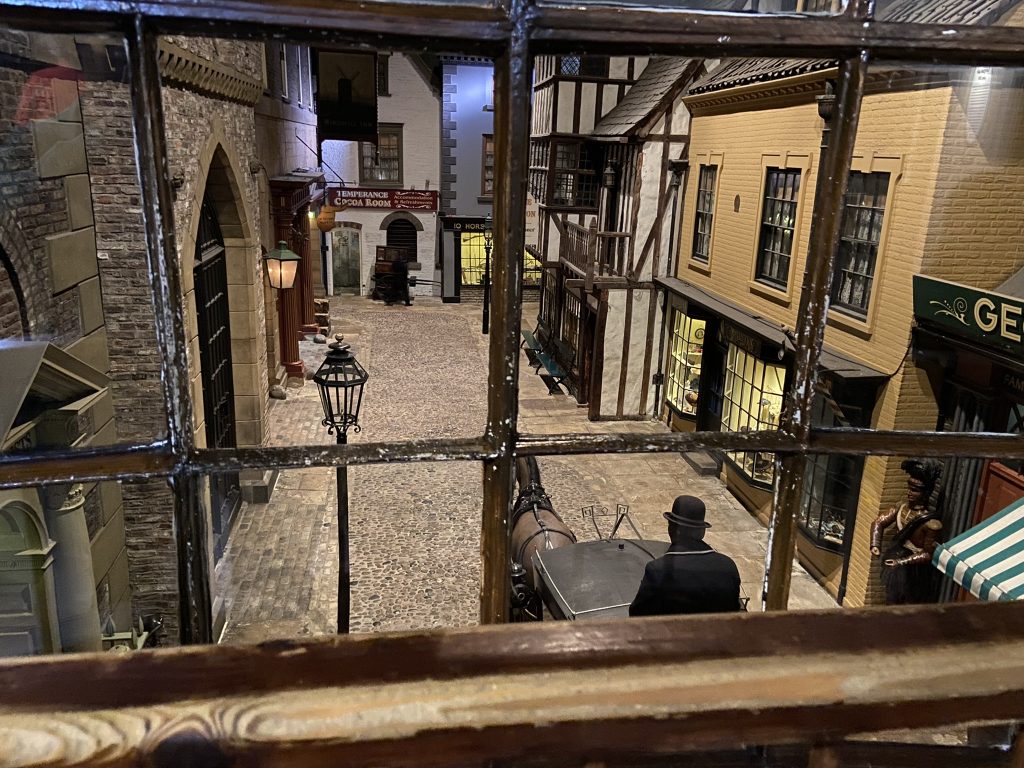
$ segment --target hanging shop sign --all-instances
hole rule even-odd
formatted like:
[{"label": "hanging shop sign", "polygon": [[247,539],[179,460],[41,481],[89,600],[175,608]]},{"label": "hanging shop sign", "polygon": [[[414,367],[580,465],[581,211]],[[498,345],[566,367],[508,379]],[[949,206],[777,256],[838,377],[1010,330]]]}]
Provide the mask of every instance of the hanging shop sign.
[{"label": "hanging shop sign", "polygon": [[1021,347],[1024,336],[1024,300],[955,283],[923,276],[913,276],[914,314],[918,321],[935,326],[959,336],[1021,357]]},{"label": "hanging shop sign", "polygon": [[316,102],[318,134],[321,141],[328,140],[366,141],[376,144],[378,139],[376,54],[318,51],[317,57],[318,69]]},{"label": "hanging shop sign", "polygon": [[386,190],[367,188],[344,187],[330,186],[327,191],[327,199],[329,204],[338,208],[365,208],[436,211],[438,207],[438,192],[434,190]]}]

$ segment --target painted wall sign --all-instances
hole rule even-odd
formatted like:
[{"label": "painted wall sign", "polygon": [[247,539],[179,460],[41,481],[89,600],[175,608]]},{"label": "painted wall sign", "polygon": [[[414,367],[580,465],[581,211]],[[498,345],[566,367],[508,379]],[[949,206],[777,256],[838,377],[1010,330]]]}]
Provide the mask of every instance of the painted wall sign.
[{"label": "painted wall sign", "polygon": [[723,322],[720,326],[720,332],[723,341],[736,346],[755,357],[760,358],[762,351],[762,345],[760,340],[746,333],[742,330],[733,325]]},{"label": "painted wall sign", "polygon": [[1024,338],[1024,300],[920,275],[913,277],[914,315],[920,321],[996,349],[1013,353],[1017,357],[1023,357],[1022,342]]},{"label": "painted wall sign", "polygon": [[367,208],[434,211],[438,210],[438,192],[434,190],[384,190],[380,189],[328,186],[327,199],[330,205],[340,208]]},{"label": "painted wall sign", "polygon": [[320,140],[342,140],[378,142],[376,54],[318,51],[317,106],[318,133]]}]

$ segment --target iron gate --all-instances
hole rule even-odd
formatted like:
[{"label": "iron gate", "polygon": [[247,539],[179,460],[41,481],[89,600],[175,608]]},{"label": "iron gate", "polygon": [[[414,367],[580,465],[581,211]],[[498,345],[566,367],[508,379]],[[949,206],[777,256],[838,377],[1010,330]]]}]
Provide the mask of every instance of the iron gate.
[{"label": "iron gate", "polygon": [[[225,250],[215,210],[207,198],[203,203],[197,237],[194,276],[198,322],[201,376],[207,445],[211,448],[230,448],[236,446],[234,402]],[[239,474],[235,472],[210,474],[210,500],[216,559],[220,558],[226,545],[232,521],[241,501]]]}]

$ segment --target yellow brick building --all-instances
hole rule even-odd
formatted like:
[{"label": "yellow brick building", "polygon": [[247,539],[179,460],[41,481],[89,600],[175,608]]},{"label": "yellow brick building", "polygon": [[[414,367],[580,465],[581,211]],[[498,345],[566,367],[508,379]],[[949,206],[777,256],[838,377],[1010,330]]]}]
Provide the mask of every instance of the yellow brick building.
[{"label": "yellow brick building", "polygon": [[[985,289],[995,289],[1024,266],[1024,239],[1019,208],[1024,196],[1024,140],[1021,79],[1015,72],[982,68],[878,67],[872,70],[860,117],[820,379],[824,393],[820,425],[932,430],[952,417],[941,408],[955,374],[956,361],[938,363],[914,330],[914,275],[923,275]],[[812,216],[823,124],[816,101],[837,73],[830,61],[729,61],[696,84],[685,101],[692,114],[690,164],[679,231],[677,276],[661,282],[669,293],[666,417],[676,429],[775,429],[788,375]],[[899,457],[822,458],[809,464],[798,546],[799,559],[844,605],[859,606],[883,601],[868,543],[870,525],[879,512],[899,502],[907,491]],[[771,503],[771,456],[726,455],[721,476],[750,511],[767,521]],[[960,367],[974,364],[965,353],[958,358]],[[1005,421],[984,428],[1006,431]],[[950,483],[957,470],[947,465]]]}]

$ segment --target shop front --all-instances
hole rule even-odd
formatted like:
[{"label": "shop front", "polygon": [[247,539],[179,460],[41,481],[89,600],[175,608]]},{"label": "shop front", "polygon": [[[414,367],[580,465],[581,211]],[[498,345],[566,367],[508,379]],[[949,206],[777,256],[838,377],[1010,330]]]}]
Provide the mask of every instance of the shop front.
[{"label": "shop front", "polygon": [[[913,338],[914,364],[927,371],[939,400],[938,430],[1019,434],[1024,432],[1024,293],[1021,275],[1015,275],[992,292],[920,275],[914,277],[914,307],[916,323]],[[979,524],[1024,495],[1024,468],[1019,461],[954,457],[945,462],[937,508],[943,523],[944,538],[950,539]],[[953,580],[944,580],[938,597],[942,602],[958,598],[958,589]]]},{"label": "shop front", "polygon": [[[678,278],[658,278],[657,283],[666,293],[666,351],[662,416],[673,430],[749,432],[778,430],[785,394],[792,372],[792,344],[787,328],[754,316],[742,308]],[[845,589],[845,575],[859,500],[863,458],[834,455],[808,456],[802,501],[798,514],[799,531],[798,554],[805,567],[841,600]],[[870,427],[872,410],[886,376],[827,347],[822,354],[813,425],[828,427]],[[726,451],[713,456],[720,464],[720,477],[736,498],[765,525],[771,515],[775,465],[775,454],[763,451]]]},{"label": "shop front", "polygon": [[[457,303],[470,296],[480,296],[483,289],[488,259],[493,257],[493,236],[491,219],[487,217],[453,216],[442,216],[442,298],[446,303]],[[528,250],[523,257],[523,285],[527,288],[538,288],[541,281],[541,264]],[[493,262],[489,265],[493,270]]]}]

